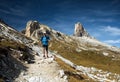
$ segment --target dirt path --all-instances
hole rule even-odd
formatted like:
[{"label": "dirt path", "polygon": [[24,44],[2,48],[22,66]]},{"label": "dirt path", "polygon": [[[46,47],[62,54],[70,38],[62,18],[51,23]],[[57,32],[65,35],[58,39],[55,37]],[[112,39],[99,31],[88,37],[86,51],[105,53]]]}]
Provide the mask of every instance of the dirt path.
[{"label": "dirt path", "polygon": [[66,77],[67,76],[62,77],[60,72],[61,70],[56,62],[55,62],[53,57],[45,59],[41,57],[37,56],[35,56],[35,63],[31,64],[27,64],[28,69],[26,70],[28,71],[22,72],[21,73],[18,78],[17,78],[15,82],[67,82]]}]

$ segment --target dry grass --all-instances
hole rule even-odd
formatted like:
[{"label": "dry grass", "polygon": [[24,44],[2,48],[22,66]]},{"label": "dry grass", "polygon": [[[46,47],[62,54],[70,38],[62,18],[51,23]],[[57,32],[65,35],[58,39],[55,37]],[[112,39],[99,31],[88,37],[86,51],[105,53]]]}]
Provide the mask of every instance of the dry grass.
[{"label": "dry grass", "polygon": [[20,43],[14,42],[16,41],[11,40],[1,37],[0,38],[1,39],[3,40],[0,40],[0,47],[5,47],[10,48],[17,49],[21,48],[19,49],[24,49],[25,47],[25,45]]},{"label": "dry grass", "polygon": [[[77,74],[77,71],[73,68],[63,62],[61,59],[57,58],[56,59],[57,63],[59,64],[62,69],[64,69],[65,73],[68,77],[68,82],[92,82],[94,81],[89,78],[88,77],[81,74],[82,75]],[[87,80],[89,79],[89,81]]]},{"label": "dry grass", "polygon": [[71,45],[68,45],[68,44],[68,43],[62,42],[54,40],[52,40],[50,44],[51,44],[53,45],[49,48],[53,51],[56,51],[60,54],[65,58],[69,60],[78,65],[81,65],[89,67],[93,67],[104,70],[104,71],[108,71],[114,73],[120,74],[120,69],[119,71],[120,67],[120,60],[112,60],[112,57],[107,57],[103,55],[102,56],[102,52],[94,51],[86,50],[86,51],[84,50],[80,52],[77,52],[75,49],[77,48],[77,44],[73,43],[73,44],[72,43],[73,42],[69,43],[69,44],[71,44],[73,45]]},{"label": "dry grass", "polygon": [[28,61],[29,57],[30,59],[34,59],[33,58],[32,54],[30,54],[28,49],[30,49],[28,47],[21,43],[8,39],[0,36],[0,49],[8,49],[6,50],[11,51],[11,49],[17,50],[22,52],[21,53],[24,55],[20,56],[20,54],[16,52],[15,54],[15,52],[11,54],[13,55],[19,59],[23,61]]},{"label": "dry grass", "polygon": [[0,82],[4,82],[5,81],[1,78],[0,77]]}]

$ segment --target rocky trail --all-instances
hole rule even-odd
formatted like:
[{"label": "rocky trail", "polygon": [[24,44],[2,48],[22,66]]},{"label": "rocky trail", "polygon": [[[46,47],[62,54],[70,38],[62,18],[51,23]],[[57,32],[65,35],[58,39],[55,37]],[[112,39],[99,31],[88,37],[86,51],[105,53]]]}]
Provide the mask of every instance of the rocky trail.
[{"label": "rocky trail", "polygon": [[[15,81],[16,82],[68,82],[67,77],[64,73],[64,70],[62,70],[55,60],[55,55],[58,59],[59,58],[67,64],[76,69],[77,70],[81,71],[80,74],[83,74],[96,81],[103,82],[103,81],[112,82],[119,81],[119,77],[120,77],[118,74],[113,74],[109,72],[106,72],[102,70],[97,69],[93,67],[88,67],[78,66],[73,63],[70,61],[57,54],[53,53],[49,51],[49,58],[46,59],[42,57],[42,48],[38,46],[32,46],[32,48],[35,52],[36,53],[38,54],[36,55],[35,55],[34,59],[34,63],[28,64],[26,64],[27,68],[28,68],[27,71],[23,71]],[[114,76],[114,80],[108,78],[112,77],[112,75],[116,75]]]},{"label": "rocky trail", "polygon": [[62,71],[56,61],[54,61],[54,56],[51,57],[46,59],[40,56],[35,55],[35,58],[34,63],[29,64],[25,65],[28,67],[27,71],[23,71],[15,81],[16,82],[67,82],[67,76],[65,75],[63,69]]}]

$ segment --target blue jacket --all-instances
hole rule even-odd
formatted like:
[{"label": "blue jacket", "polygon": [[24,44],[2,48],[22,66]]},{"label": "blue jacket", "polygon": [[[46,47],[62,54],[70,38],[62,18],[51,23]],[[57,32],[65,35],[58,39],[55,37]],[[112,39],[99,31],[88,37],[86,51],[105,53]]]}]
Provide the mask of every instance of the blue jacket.
[{"label": "blue jacket", "polygon": [[48,41],[50,40],[49,36],[42,36],[41,39],[42,44],[44,45],[48,45]]}]

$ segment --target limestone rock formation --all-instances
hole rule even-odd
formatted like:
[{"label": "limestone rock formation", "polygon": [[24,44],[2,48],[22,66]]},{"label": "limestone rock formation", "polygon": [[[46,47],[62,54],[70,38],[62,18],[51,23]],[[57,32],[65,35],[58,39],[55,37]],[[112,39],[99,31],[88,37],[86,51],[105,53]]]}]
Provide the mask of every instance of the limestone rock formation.
[{"label": "limestone rock formation", "polygon": [[26,24],[25,36],[29,37],[36,41],[39,39],[44,31],[48,34],[50,34],[50,31],[51,29],[45,25],[38,23],[40,22],[34,21],[28,21],[27,26]]},{"label": "limestone rock formation", "polygon": [[26,26],[26,30],[25,35],[28,37],[30,37],[34,30],[38,29],[39,27],[40,29],[39,23],[36,21],[29,21]]},{"label": "limestone rock formation", "polygon": [[79,22],[75,24],[74,35],[80,37],[84,36],[89,37],[90,37],[86,30],[84,28],[81,23],[79,23]]}]

